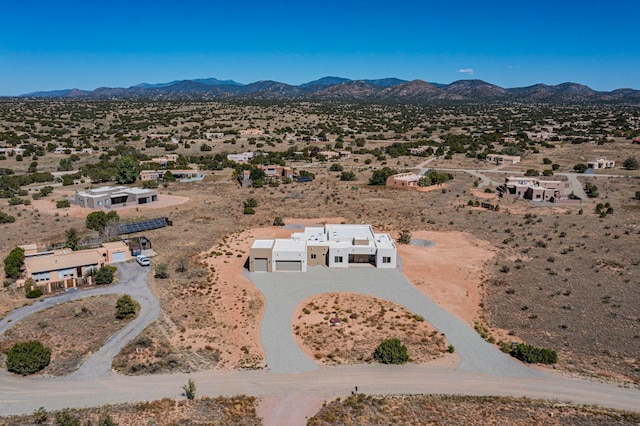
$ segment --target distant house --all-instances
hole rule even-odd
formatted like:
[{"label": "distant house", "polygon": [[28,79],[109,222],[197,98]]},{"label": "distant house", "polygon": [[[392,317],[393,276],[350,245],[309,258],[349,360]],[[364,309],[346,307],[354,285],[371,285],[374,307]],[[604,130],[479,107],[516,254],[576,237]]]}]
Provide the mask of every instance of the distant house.
[{"label": "distant house", "polygon": [[75,193],[75,203],[81,207],[86,207],[94,209],[107,209],[120,207],[128,205],[142,205],[158,201],[158,194],[156,190],[121,186],[112,187],[107,186],[97,188]]},{"label": "distant house", "polygon": [[218,132],[206,132],[205,135],[206,139],[210,140],[213,139],[219,139],[223,137],[224,137],[224,133]]},{"label": "distant house", "polygon": [[154,163],[158,164],[162,167],[166,167],[167,166],[169,162],[177,162],[178,158],[178,154],[167,154],[162,157],[157,157],[150,160],[144,161],[140,161],[140,164],[150,163]]},{"label": "distant house", "polygon": [[240,135],[263,135],[264,133],[265,132],[261,129],[253,128],[248,128],[250,129],[246,129],[239,131]]},{"label": "distant house", "polygon": [[601,169],[614,168],[615,166],[615,161],[611,160],[607,160],[606,158],[597,158],[599,159],[594,159],[587,162],[587,167],[594,170]]},{"label": "distant house", "polygon": [[74,251],[67,249],[38,252],[35,244],[22,246],[25,251],[25,278],[32,278],[44,294],[75,287],[79,285],[94,285],[92,275],[105,264],[124,262],[131,258],[129,248],[123,241],[116,242],[104,243],[100,248]]},{"label": "distant house", "polygon": [[164,169],[162,170],[145,170],[141,171],[139,177],[141,181],[159,180],[159,179],[163,178],[166,173],[169,172],[177,179],[181,181],[185,180],[186,181],[201,180],[204,178],[204,174],[198,170],[186,169],[179,170],[177,169]]},{"label": "distant house", "polygon": [[540,180],[534,177],[512,177],[506,177],[505,183],[499,188],[500,194],[503,198],[520,198],[535,201],[541,201],[556,202],[560,199],[565,198],[565,183],[562,181],[550,181]]},{"label": "distant house", "polygon": [[285,166],[271,165],[258,165],[257,168],[262,170],[265,172],[265,176],[270,179],[293,178],[294,174],[293,173],[293,169],[289,167]]},{"label": "distant house", "polygon": [[250,161],[254,156],[255,154],[252,152],[243,152],[245,153],[233,154],[229,154],[228,153],[227,158],[229,161],[233,161],[237,163],[246,163]]},{"label": "distant house", "polygon": [[416,188],[419,186],[418,183],[420,179],[419,175],[412,173],[401,173],[395,175],[389,176],[386,181],[386,186],[391,187]]},{"label": "distant house", "polygon": [[308,227],[302,232],[293,233],[290,239],[261,239],[255,240],[250,250],[249,267],[250,272],[274,272],[287,271],[306,272],[308,266],[327,266],[331,268],[343,268],[358,264],[369,264],[378,268],[397,268],[397,249],[393,240],[389,234],[376,234],[370,225],[348,224],[328,224],[323,227]]},{"label": "distant house", "polygon": [[497,165],[510,165],[519,163],[521,160],[521,156],[513,156],[498,154],[488,154],[485,161],[494,163]]},{"label": "distant house", "polygon": [[323,151],[319,151],[317,154],[318,156],[322,156],[328,159],[339,158],[340,158],[340,156],[339,152],[327,150]]}]

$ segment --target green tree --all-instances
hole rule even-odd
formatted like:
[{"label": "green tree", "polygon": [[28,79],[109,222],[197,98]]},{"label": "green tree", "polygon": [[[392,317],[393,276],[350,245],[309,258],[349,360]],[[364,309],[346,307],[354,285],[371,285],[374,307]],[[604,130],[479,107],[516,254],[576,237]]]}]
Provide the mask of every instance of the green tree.
[{"label": "green tree", "polygon": [[636,170],[640,168],[640,164],[638,160],[634,157],[628,157],[628,158],[624,160],[623,165],[624,168],[630,170]]},{"label": "green tree", "polygon": [[354,172],[350,171],[343,171],[340,176],[340,180],[343,181],[355,181],[356,179],[356,175]]},{"label": "green tree", "polygon": [[129,184],[134,183],[137,179],[139,173],[137,160],[132,157],[126,156],[119,159],[116,164],[116,179],[117,183],[122,184]]},{"label": "green tree", "polygon": [[118,298],[116,304],[116,310],[115,319],[127,319],[135,317],[137,310],[139,306],[137,302],[129,295],[125,294]]},{"label": "green tree", "polygon": [[107,213],[101,211],[97,211],[88,214],[86,218],[85,223],[86,227],[93,230],[100,231],[108,224],[110,225],[119,223],[119,217],[116,211],[111,211]]},{"label": "green tree", "polygon": [[6,365],[8,371],[25,376],[38,372],[48,366],[50,361],[51,349],[45,346],[40,341],[30,341],[28,342],[18,343],[14,344],[7,354]]},{"label": "green tree", "polygon": [[107,285],[112,283],[114,279],[117,268],[111,265],[103,265],[98,271],[96,275],[96,279],[95,280],[97,285]]},{"label": "green tree", "polygon": [[329,169],[331,171],[343,171],[344,167],[341,165],[337,163],[333,163]]},{"label": "green tree", "polygon": [[61,208],[67,208],[71,206],[70,201],[65,199],[66,200],[60,200],[56,201],[56,208],[60,209]]},{"label": "green tree", "polygon": [[396,338],[395,338],[385,340],[378,345],[373,354],[373,358],[377,361],[384,364],[402,364],[408,361],[409,359],[407,348]]},{"label": "green tree", "polygon": [[9,278],[15,279],[19,278],[21,274],[21,270],[24,264],[24,250],[20,247],[15,247],[10,253],[4,260],[4,268],[6,277]]},{"label": "green tree", "polygon": [[195,382],[191,379],[189,379],[187,384],[183,386],[184,393],[187,399],[191,400],[195,399],[196,395],[196,389]]},{"label": "green tree", "polygon": [[551,364],[556,364],[558,359],[556,351],[544,348],[539,348],[525,344],[518,344],[511,349],[510,355],[524,362],[528,363]]},{"label": "green tree", "polygon": [[588,166],[587,165],[583,163],[579,163],[579,164],[574,165],[573,170],[578,173],[584,173],[588,168]]},{"label": "green tree", "polygon": [[78,248],[79,242],[80,240],[77,232],[75,228],[71,228],[67,230],[66,229],[65,233],[67,240],[65,247],[69,248],[75,252]]},{"label": "green tree", "polygon": [[174,175],[173,175],[171,171],[167,170],[164,174],[163,177],[163,181],[170,182],[175,182],[176,179]]},{"label": "green tree", "polygon": [[372,176],[369,180],[369,185],[384,186],[386,183],[387,178],[397,173],[396,170],[392,169],[388,167],[384,167],[384,168],[374,171]]},{"label": "green tree", "polygon": [[37,172],[38,162],[36,161],[32,161],[29,166],[27,172],[30,173],[35,173]]}]

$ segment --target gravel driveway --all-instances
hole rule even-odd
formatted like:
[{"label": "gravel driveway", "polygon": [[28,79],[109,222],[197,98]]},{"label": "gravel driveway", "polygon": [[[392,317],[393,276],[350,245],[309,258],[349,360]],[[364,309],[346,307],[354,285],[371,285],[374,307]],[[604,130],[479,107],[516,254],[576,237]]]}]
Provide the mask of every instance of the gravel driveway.
[{"label": "gravel driveway", "polygon": [[312,267],[306,272],[245,273],[266,297],[266,307],[261,326],[261,337],[265,352],[268,370],[277,373],[300,373],[320,368],[300,350],[293,337],[291,321],[295,307],[308,297],[329,292],[350,292],[366,294],[394,302],[423,317],[447,338],[461,357],[461,361],[457,369],[463,371],[470,371],[498,376],[535,377],[542,374],[537,371],[529,368],[500,351],[494,346],[486,342],[469,326],[433,302],[413,286],[399,271],[362,267],[342,269],[333,269],[322,267]]}]

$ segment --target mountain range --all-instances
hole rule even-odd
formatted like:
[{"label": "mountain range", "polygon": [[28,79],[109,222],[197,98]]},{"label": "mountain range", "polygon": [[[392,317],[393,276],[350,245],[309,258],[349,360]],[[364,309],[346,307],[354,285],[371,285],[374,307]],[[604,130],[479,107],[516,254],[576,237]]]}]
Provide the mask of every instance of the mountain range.
[{"label": "mountain range", "polygon": [[143,99],[160,100],[263,99],[343,100],[350,101],[430,103],[461,102],[508,102],[531,103],[592,104],[601,103],[640,103],[640,90],[630,89],[619,89],[608,92],[594,90],[584,85],[569,82],[556,85],[537,84],[532,86],[515,88],[503,88],[481,80],[461,80],[448,84],[431,83],[420,80],[407,81],[396,78],[388,78],[368,80],[353,80],[345,78],[328,76],[299,85],[291,85],[274,81],[259,81],[248,84],[239,83],[232,80],[219,80],[215,78],[180,80],[156,84],[142,83],[126,88],[101,87],[91,91],[72,89],[28,93],[18,97],[25,98]]}]

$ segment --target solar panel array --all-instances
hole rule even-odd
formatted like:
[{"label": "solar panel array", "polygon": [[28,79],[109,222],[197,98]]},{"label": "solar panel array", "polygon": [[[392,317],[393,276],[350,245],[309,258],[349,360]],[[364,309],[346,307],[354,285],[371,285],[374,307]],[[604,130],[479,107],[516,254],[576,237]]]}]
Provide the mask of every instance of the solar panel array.
[{"label": "solar panel array", "polygon": [[168,225],[170,225],[170,221],[165,216],[161,218],[156,218],[134,223],[119,224],[112,226],[106,228],[104,232],[107,235],[114,236],[119,235],[130,234],[150,230],[162,228]]}]

